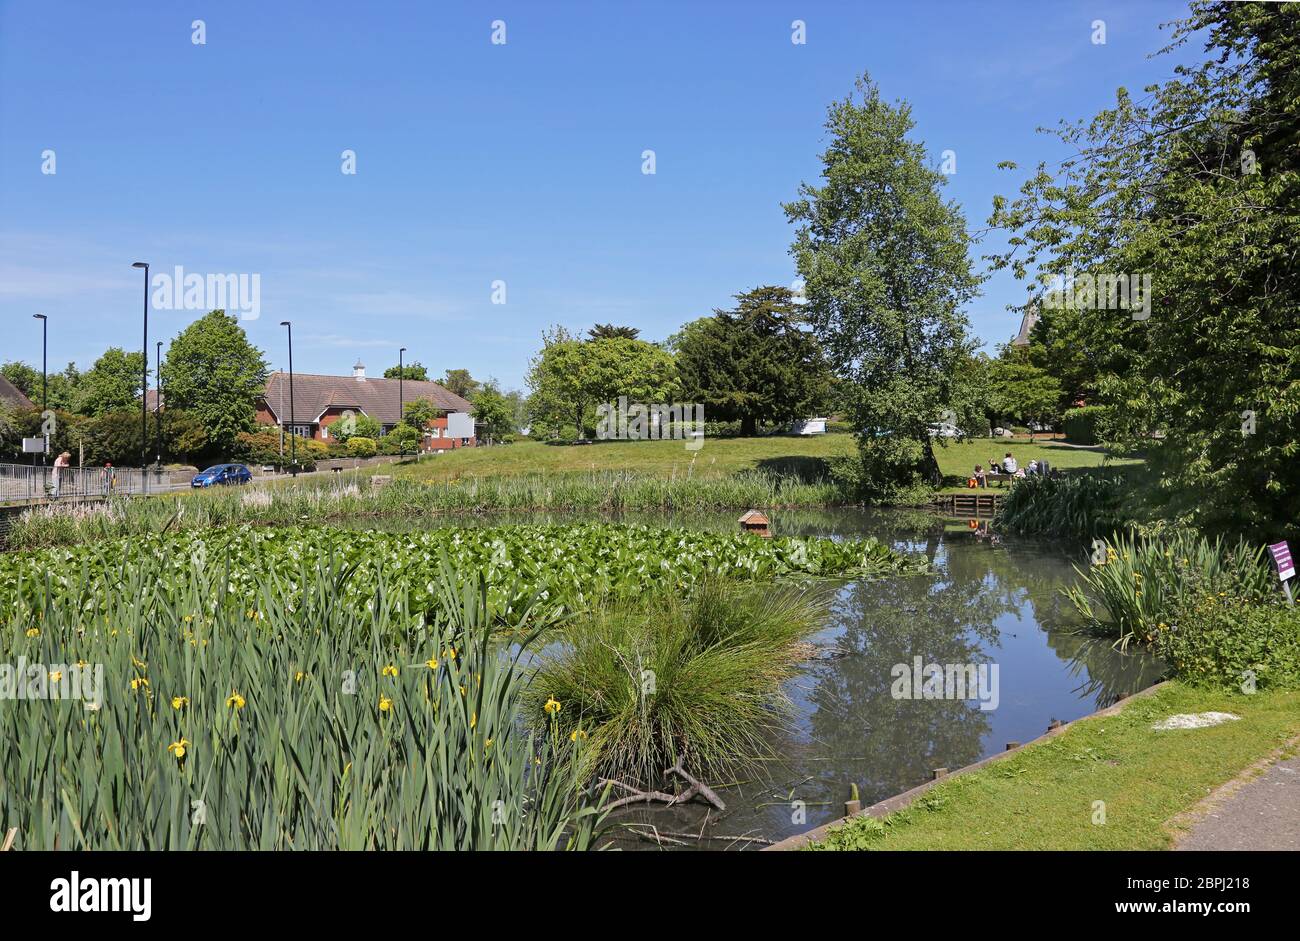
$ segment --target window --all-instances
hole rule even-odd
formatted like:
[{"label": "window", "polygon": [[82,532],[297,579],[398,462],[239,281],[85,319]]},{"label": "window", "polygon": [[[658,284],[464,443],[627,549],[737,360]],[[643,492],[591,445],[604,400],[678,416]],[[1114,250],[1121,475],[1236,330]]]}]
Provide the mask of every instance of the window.
[{"label": "window", "polygon": [[311,439],[313,436],[313,425],[291,425],[286,427],[290,434],[295,435],[301,438]]}]

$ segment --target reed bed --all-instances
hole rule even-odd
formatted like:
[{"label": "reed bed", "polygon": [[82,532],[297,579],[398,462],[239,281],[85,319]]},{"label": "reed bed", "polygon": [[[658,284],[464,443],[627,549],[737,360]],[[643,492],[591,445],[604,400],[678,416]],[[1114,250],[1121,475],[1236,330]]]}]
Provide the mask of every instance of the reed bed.
[{"label": "reed bed", "polygon": [[827,480],[807,482],[795,476],[749,471],[726,477],[672,477],[610,472],[606,473],[464,478],[447,483],[426,483],[398,478],[384,486],[374,486],[368,477],[347,476],[340,480],[259,483],[243,488],[224,488],[141,499],[124,499],[90,508],[69,505],[31,509],[16,521],[8,538],[10,548],[23,549],[80,543],[171,530],[199,530],[239,524],[285,525],[350,518],[387,517],[437,517],[498,511],[570,511],[583,512],[664,511],[831,506],[851,502],[837,485]]}]

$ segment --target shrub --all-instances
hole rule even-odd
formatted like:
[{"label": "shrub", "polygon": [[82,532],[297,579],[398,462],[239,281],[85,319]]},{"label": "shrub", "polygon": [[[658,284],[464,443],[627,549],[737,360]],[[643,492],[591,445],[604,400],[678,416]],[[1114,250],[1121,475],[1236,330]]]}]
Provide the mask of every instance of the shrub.
[{"label": "shrub", "polygon": [[1194,599],[1176,615],[1175,621],[1155,633],[1154,652],[1173,667],[1179,676],[1194,683],[1247,689],[1252,682],[1259,689],[1300,687],[1300,616],[1293,607],[1276,604],[1259,604],[1253,599],[1236,595],[1205,593]]},{"label": "shrub", "polygon": [[348,439],[347,444],[348,455],[361,459],[374,457],[378,451],[376,443],[373,438],[361,436],[353,436]]},{"label": "shrub", "polygon": [[1073,443],[1091,445],[1098,444],[1101,439],[1100,426],[1106,415],[1107,410],[1102,406],[1084,406],[1066,411],[1063,418],[1062,426],[1066,439]]},{"label": "shrub", "polygon": [[299,438],[291,442],[287,435],[282,443],[279,431],[260,431],[249,433],[241,433],[237,435],[232,455],[233,459],[254,465],[267,465],[279,468],[288,467],[295,456],[300,467],[307,470],[313,469],[317,461],[325,459],[329,453],[327,445],[323,442],[312,439]]},{"label": "shrub", "polygon": [[1180,612],[1189,609],[1193,601],[1207,595],[1239,598],[1254,604],[1265,603],[1273,596],[1273,575],[1264,560],[1264,547],[1252,548],[1244,542],[1229,544],[1185,531],[1153,540],[1122,536],[1096,544],[1099,558],[1086,569],[1074,568],[1082,583],[1063,590],[1078,611],[1092,626],[1116,637],[1118,646],[1125,647],[1134,639],[1150,644],[1176,621]]},{"label": "shrub", "polygon": [[993,521],[994,528],[1006,533],[1089,537],[1108,535],[1130,524],[1125,507],[1126,488],[1123,478],[1088,474],[1055,477],[1034,475],[1014,481]]}]

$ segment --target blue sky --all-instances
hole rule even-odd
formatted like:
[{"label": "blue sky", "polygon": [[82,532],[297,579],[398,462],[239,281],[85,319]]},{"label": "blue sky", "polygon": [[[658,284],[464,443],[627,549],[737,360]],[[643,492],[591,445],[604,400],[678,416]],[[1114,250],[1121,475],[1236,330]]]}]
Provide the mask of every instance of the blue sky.
[{"label": "blue sky", "polygon": [[[656,341],[759,283],[792,283],[791,229],[779,205],[818,173],[825,109],[868,70],[888,99],[906,98],[932,156],[955,150],[958,168],[946,191],[963,206],[972,230],[983,229],[994,193],[1011,194],[1034,163],[1066,155],[1039,127],[1093,114],[1123,85],[1134,90],[1168,74],[1177,59],[1147,57],[1168,39],[1158,25],[1186,15],[1185,3],[1124,0],[672,3],[212,2],[0,1],[0,359],[40,360],[38,312],[49,315],[51,369],[74,359],[84,369],[109,345],[139,349],[142,277],[129,263],[148,260],[156,271],[259,274],[262,312],[244,326],[275,369],[286,365],[283,319],[294,321],[296,370],[345,375],[359,357],[374,375],[396,362],[399,345],[437,374],[459,366],[519,388],[542,329],[556,322],[581,331],[597,321],[631,324]],[[991,344],[1011,337],[1019,323],[1004,307],[1023,298],[1024,287],[999,274],[967,311],[977,335]],[[171,338],[201,312],[161,309],[150,314],[150,344]],[[806,22],[806,45],[791,44],[791,22]],[[340,172],[345,148],[356,152],[356,175]],[[506,21],[506,44],[490,42],[495,19]],[[656,174],[641,173],[645,149],[656,151]],[[206,45],[192,43],[193,20],[205,21]],[[492,282],[505,281],[506,304],[492,304]],[[1096,19],[1106,21],[1106,44],[1091,41]],[[54,150],[56,173],[41,173],[46,150]],[[1019,162],[1020,173],[994,169],[1005,158]]]}]

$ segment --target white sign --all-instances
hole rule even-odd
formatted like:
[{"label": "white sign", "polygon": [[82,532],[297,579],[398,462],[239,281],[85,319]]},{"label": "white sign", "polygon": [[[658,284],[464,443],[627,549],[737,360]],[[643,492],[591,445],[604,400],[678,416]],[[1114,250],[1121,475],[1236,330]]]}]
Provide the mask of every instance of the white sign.
[{"label": "white sign", "polygon": [[46,440],[42,437],[23,437],[23,452],[35,454],[46,452]]},{"label": "white sign", "polygon": [[466,438],[473,437],[475,432],[473,418],[469,413],[461,412],[452,412],[447,415],[447,436],[453,438]]}]

